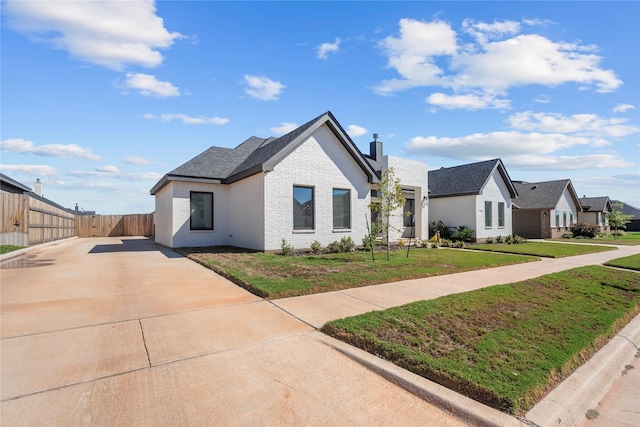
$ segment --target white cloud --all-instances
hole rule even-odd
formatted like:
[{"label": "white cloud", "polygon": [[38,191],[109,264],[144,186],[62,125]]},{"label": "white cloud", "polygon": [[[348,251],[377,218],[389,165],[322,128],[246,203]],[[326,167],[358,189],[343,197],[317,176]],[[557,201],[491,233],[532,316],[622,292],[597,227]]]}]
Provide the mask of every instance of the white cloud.
[{"label": "white cloud", "polygon": [[471,35],[481,44],[485,44],[488,40],[503,37],[503,36],[516,34],[520,32],[520,23],[513,21],[509,21],[495,22],[492,24],[481,22],[477,22],[477,23],[470,19],[465,19],[462,24],[463,30]]},{"label": "white cloud", "polygon": [[247,88],[245,89],[245,93],[254,98],[261,100],[277,100],[282,91],[287,87],[279,82],[275,81],[263,76],[257,76],[246,74],[244,78]]},{"label": "white cloud", "polygon": [[291,122],[283,122],[280,126],[272,127],[268,130],[274,134],[279,135],[283,135],[288,133],[292,131],[298,127],[299,126],[295,123]]},{"label": "white cloud", "polygon": [[556,43],[539,35],[527,34],[517,36],[507,40],[491,42],[483,46],[480,52],[467,50],[452,58],[451,68],[458,72],[452,78],[455,87],[478,87],[496,90],[504,90],[511,87],[535,84],[539,84],[553,87],[562,84],[571,82],[588,85],[594,84],[599,92],[609,92],[618,88],[622,83],[611,70],[603,70],[598,67],[601,58],[592,52],[593,47],[560,42]]},{"label": "white cloud", "polygon": [[195,117],[182,114],[163,114],[159,115],[149,114],[145,114],[144,118],[148,119],[155,120],[162,122],[169,122],[173,120],[179,120],[186,124],[208,124],[223,125],[229,123],[230,120],[227,118],[223,118],[215,116],[211,117],[199,116]]},{"label": "white cloud", "polygon": [[122,70],[129,65],[148,67],[156,67],[164,60],[159,50],[170,47],[175,40],[184,36],[176,32],[169,32],[164,26],[163,19],[156,15],[155,3],[151,0],[135,1],[36,1],[8,0],[3,3],[4,12],[9,18],[9,25],[16,30],[32,37],[34,41],[47,43],[55,48],[68,51],[72,56],[80,60],[117,70]]},{"label": "white cloud", "polygon": [[116,166],[110,165],[107,165],[94,169],[98,172],[109,174],[116,174],[120,172],[118,168]]},{"label": "white cloud", "polygon": [[444,55],[451,56],[456,54],[457,49],[455,33],[448,24],[438,21],[427,23],[410,19],[399,20],[400,34],[398,38],[390,36],[382,40],[379,45],[388,59],[388,66],[396,70],[401,75],[402,79],[392,79],[383,81],[374,88],[375,92],[382,95],[387,95],[399,90],[403,90],[421,86],[436,86],[444,84],[443,75],[444,71],[435,64],[435,57]]},{"label": "white cloud", "polygon": [[366,128],[356,125],[352,124],[347,127],[346,131],[349,136],[354,137],[358,137],[364,135],[368,132]]},{"label": "white cloud", "polygon": [[13,164],[0,164],[0,169],[3,172],[20,173],[34,176],[39,177],[55,177],[59,175],[55,168],[47,165],[35,165]]},{"label": "white cloud", "polygon": [[23,154],[30,153],[42,156],[59,157],[72,157],[90,160],[99,160],[100,157],[92,153],[89,149],[81,147],[76,144],[53,144],[37,146],[31,141],[28,141],[21,138],[16,138],[14,139],[7,139],[0,142],[0,149],[7,151],[19,153]]},{"label": "white cloud", "polygon": [[485,109],[506,109],[510,108],[510,101],[506,99],[499,99],[490,94],[476,95],[472,94],[462,95],[448,95],[441,93],[432,93],[426,100],[427,103],[447,109],[466,109],[470,110]]},{"label": "white cloud", "polygon": [[[400,77],[383,81],[373,88],[376,93],[383,95],[418,87],[438,87],[454,89],[455,95],[448,96],[453,101],[459,101],[461,108],[468,108],[469,103],[459,97],[468,95],[477,96],[479,91],[491,96],[498,94],[505,95],[510,88],[527,85],[543,85],[552,87],[568,83],[578,84],[583,88],[595,87],[598,92],[609,92],[617,89],[623,83],[613,71],[600,68],[601,57],[596,54],[597,46],[552,41],[538,34],[520,34],[521,24],[513,21],[495,22],[490,24],[465,20],[462,25],[462,34],[456,33],[449,24],[441,21],[425,22],[402,18],[399,22],[399,37],[388,36],[379,43],[379,47],[388,60],[388,66],[396,71]],[[463,34],[470,34],[473,41],[464,41]],[[495,108],[494,104],[489,103],[483,108]],[[453,108],[458,104],[451,102],[448,107]]]},{"label": "white cloud", "polygon": [[[129,181],[158,180],[163,176],[159,173],[151,172],[134,173],[126,172],[120,172],[119,169],[112,166],[108,165],[105,167],[96,169],[92,171],[84,171],[78,170],[69,172],[69,175],[77,177],[89,177],[114,178],[120,180]],[[109,183],[104,185],[110,185]]]},{"label": "white cloud", "polygon": [[154,163],[152,160],[145,158],[133,156],[128,156],[130,157],[124,157],[122,161],[127,164],[136,165],[150,165]]},{"label": "white cloud", "polygon": [[570,156],[543,156],[531,155],[511,156],[503,158],[504,162],[511,168],[530,170],[584,170],[597,169],[620,168],[633,166],[633,164],[614,155],[608,154],[588,154],[590,155]]},{"label": "white cloud", "polygon": [[550,95],[546,94],[539,94],[534,100],[534,102],[539,103],[546,104],[551,102],[551,98]]},{"label": "white cloud", "polygon": [[619,104],[615,106],[613,110],[614,113],[621,113],[626,112],[630,110],[635,110],[636,107],[630,104]]},{"label": "white cloud", "polygon": [[555,113],[536,113],[529,111],[512,115],[508,120],[511,127],[515,129],[534,131],[567,133],[592,137],[604,137],[617,138],[640,133],[640,127],[627,124],[628,119],[624,118],[602,118],[595,114],[576,114],[569,116],[565,116]]},{"label": "white cloud", "polygon": [[440,138],[435,136],[411,138],[405,147],[409,152],[434,156],[453,158],[461,158],[471,160],[484,160],[499,157],[522,155],[530,155],[548,154],[563,149],[579,146],[590,146],[595,141],[590,138],[578,136],[569,136],[557,133],[550,134],[538,133],[523,133],[515,131],[503,132],[479,133],[455,138],[445,137]]},{"label": "white cloud", "polygon": [[340,38],[336,38],[334,43],[323,43],[318,47],[317,52],[317,58],[320,59],[325,60],[328,58],[328,54],[332,52],[338,52],[341,42]]},{"label": "white cloud", "polygon": [[128,88],[137,90],[141,94],[147,96],[152,96],[162,98],[180,96],[180,89],[169,82],[160,81],[153,75],[138,73],[126,73],[126,81],[123,83],[116,83],[116,87]]}]

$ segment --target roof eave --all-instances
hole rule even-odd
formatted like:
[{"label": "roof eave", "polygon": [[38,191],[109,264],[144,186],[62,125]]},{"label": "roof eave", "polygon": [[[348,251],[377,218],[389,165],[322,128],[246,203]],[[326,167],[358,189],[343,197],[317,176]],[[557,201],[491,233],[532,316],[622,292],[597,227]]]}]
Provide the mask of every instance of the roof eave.
[{"label": "roof eave", "polygon": [[223,183],[221,179],[214,178],[196,177],[185,176],[177,175],[173,175],[167,174],[160,179],[160,181],[154,185],[150,191],[150,195],[156,195],[160,190],[173,181],[182,182],[193,182],[200,183],[219,184]]},{"label": "roof eave", "polygon": [[478,195],[482,194],[478,191],[472,191],[474,192],[455,193],[441,194],[435,195],[429,194],[429,199],[437,198],[455,197],[464,196],[474,195]]},{"label": "roof eave", "polygon": [[225,184],[230,184],[238,181],[261,172],[268,172],[273,169],[266,169],[263,164],[257,164],[250,168],[241,171],[229,177],[221,182]]}]

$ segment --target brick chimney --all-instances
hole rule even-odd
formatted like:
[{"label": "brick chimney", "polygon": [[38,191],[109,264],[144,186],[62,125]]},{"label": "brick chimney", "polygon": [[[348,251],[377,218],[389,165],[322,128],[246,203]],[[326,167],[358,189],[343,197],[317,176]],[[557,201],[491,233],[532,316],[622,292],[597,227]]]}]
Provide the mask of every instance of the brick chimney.
[{"label": "brick chimney", "polygon": [[34,193],[38,195],[38,196],[42,196],[42,183],[41,183],[39,178],[37,178],[35,183],[34,184]]}]

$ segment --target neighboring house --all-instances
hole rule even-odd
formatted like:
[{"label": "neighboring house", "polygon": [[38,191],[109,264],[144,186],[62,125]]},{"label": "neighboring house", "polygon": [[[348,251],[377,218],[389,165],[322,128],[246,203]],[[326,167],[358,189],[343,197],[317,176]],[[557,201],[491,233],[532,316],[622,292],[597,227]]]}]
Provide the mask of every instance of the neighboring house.
[{"label": "neighboring house", "polygon": [[626,228],[625,231],[640,231],[640,209],[620,201],[612,201],[612,206],[614,207],[618,204],[622,205],[621,209],[616,208],[616,210],[620,210],[625,215],[630,215],[631,217],[630,222],[626,224]]},{"label": "neighboring house", "polygon": [[429,198],[429,222],[442,221],[446,226],[456,228],[462,225],[473,230],[477,241],[483,241],[488,237],[504,236],[512,234],[512,200],[517,198],[518,194],[501,159],[496,159],[487,161],[435,170],[428,172]]},{"label": "neighboring house", "polygon": [[513,220],[513,233],[528,238],[558,238],[570,230],[571,225],[577,222],[578,215],[581,210],[581,204],[573,186],[569,179],[532,183],[521,181],[514,181],[514,185],[518,193],[518,199],[514,201]]},{"label": "neighboring house", "polygon": [[0,191],[8,193],[17,194],[25,194],[31,192],[30,188],[2,173],[0,173]]},{"label": "neighboring house", "polygon": [[[370,156],[361,153],[331,112],[327,112],[279,138],[249,138],[235,148],[212,147],[165,175],[151,190],[156,202],[156,242],[169,247],[186,247],[228,245],[266,251],[281,249],[282,238],[298,249],[309,248],[315,240],[324,245],[348,236],[357,244],[361,243],[371,219],[369,204],[382,170],[393,166],[406,192],[413,196],[415,213],[415,235],[419,238],[428,234],[427,207],[418,201],[426,200],[427,176],[426,163],[382,155],[382,143],[376,139],[371,145]],[[394,240],[405,231],[401,226]],[[393,219],[395,225],[404,219]]]},{"label": "neighboring house", "polygon": [[578,212],[578,222],[581,222],[599,226],[600,230],[605,232],[609,231],[609,226],[607,216],[612,210],[612,205],[609,197],[585,197],[579,199],[583,211]]},{"label": "neighboring house", "polygon": [[74,212],[42,196],[42,184],[39,179],[34,184],[34,191],[4,174],[0,173],[0,196],[3,221],[0,225],[0,244],[9,245],[26,246],[39,243],[62,239],[75,236],[75,217]]}]

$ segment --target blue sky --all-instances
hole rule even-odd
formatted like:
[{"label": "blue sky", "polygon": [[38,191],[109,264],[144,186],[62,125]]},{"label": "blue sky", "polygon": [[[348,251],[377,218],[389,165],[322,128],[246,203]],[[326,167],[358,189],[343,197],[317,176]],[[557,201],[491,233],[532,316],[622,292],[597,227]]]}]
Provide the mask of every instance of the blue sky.
[{"label": "blue sky", "polygon": [[111,214],[153,212],[154,200],[148,191],[160,177],[211,146],[234,147],[250,136],[279,136],[330,109],[364,153],[374,132],[379,134],[386,154],[424,160],[431,169],[502,157],[512,180],[541,181],[570,178],[580,196],[609,196],[640,208],[640,2],[274,2],[26,1],[2,1],[1,54],[1,171],[32,188],[36,177],[42,180],[45,196],[65,206]]}]

